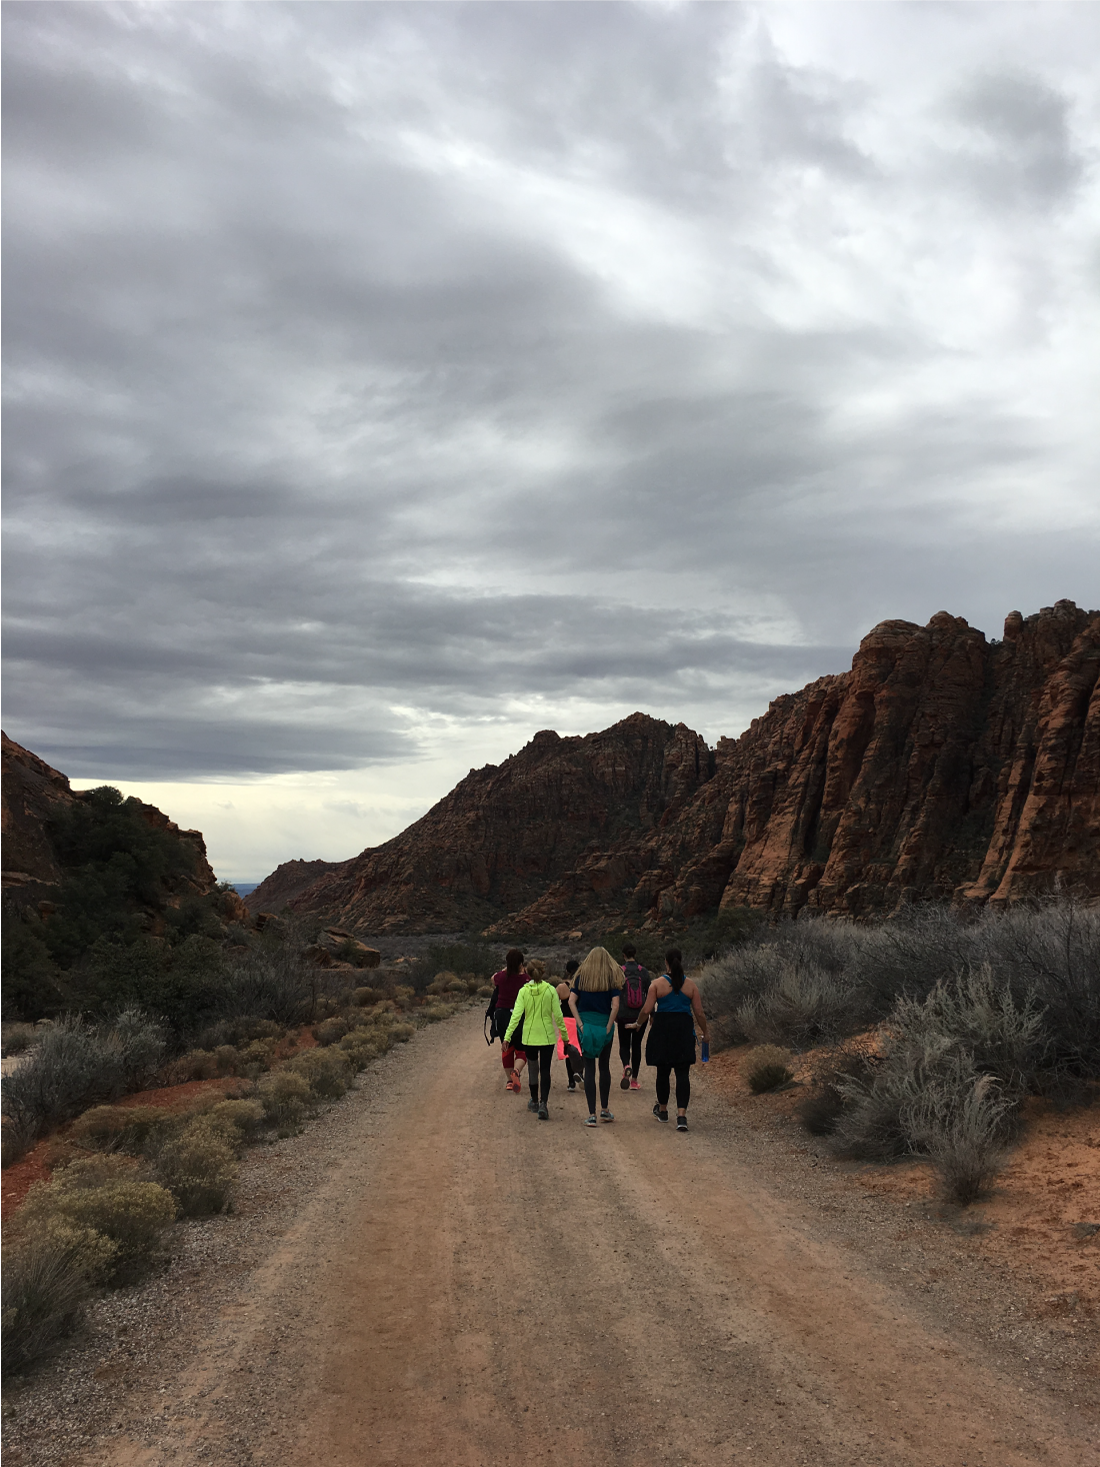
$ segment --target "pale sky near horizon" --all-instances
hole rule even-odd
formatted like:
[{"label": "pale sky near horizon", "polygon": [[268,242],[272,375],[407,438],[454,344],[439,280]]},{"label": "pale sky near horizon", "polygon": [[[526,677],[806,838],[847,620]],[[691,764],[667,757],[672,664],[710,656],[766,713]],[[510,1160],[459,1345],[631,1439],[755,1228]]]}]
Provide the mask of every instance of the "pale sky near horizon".
[{"label": "pale sky near horizon", "polygon": [[1100,6],[1089,4],[29,4],[4,5],[6,731],[83,785],[111,782],[203,831],[220,877],[254,881],[290,857],[341,859],[397,833],[474,766],[502,760],[543,727],[584,734],[640,709],[717,736],[738,734],[777,694],[847,666],[862,634],[888,616],[921,622],[945,608],[998,637],[1004,616],[1065,598],[1100,605],[1097,405],[1100,395]]}]

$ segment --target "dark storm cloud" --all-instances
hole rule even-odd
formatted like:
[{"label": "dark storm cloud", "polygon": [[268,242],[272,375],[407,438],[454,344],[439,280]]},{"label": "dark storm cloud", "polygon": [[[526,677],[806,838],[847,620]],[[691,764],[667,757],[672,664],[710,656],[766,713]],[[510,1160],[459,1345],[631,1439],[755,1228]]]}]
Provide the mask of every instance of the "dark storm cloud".
[{"label": "dark storm cloud", "polygon": [[[886,97],[874,82],[792,64],[768,36],[768,8],[698,5],[25,5],[5,9],[7,715],[11,731],[71,771],[123,778],[348,768],[414,756],[423,745],[417,713],[469,719],[522,698],[672,707],[680,697],[721,723],[736,688],[842,670],[861,631],[892,614],[924,618],[944,605],[999,631],[999,616],[1061,595],[1084,595],[1095,545],[1090,532],[1039,531],[1020,507],[1028,479],[1070,503],[1082,464],[1053,445],[1003,365],[1012,327],[981,299],[950,304],[958,272],[954,230],[980,255],[1009,206],[1035,239],[1003,294],[1043,300],[1045,311],[1070,311],[1052,204],[1068,219],[1091,177],[1071,101],[1052,81],[1013,64],[944,72],[922,114],[948,130],[900,164],[896,148],[875,148]],[[1079,426],[1067,421],[1052,437],[1076,452]]]}]

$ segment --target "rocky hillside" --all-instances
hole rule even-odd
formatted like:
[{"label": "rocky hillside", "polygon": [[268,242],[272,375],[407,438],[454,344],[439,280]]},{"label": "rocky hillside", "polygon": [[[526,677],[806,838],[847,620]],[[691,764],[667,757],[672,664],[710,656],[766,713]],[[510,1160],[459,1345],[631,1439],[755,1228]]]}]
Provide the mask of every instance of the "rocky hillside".
[{"label": "rocky hillside", "polygon": [[293,899],[324,875],[337,869],[339,863],[320,860],[309,861],[298,859],[283,863],[242,899],[251,913],[271,912],[278,913]]},{"label": "rocky hillside", "polygon": [[[18,908],[34,905],[61,882],[63,873],[57,845],[57,828],[67,814],[88,803],[91,792],[73,791],[66,776],[4,734],[0,734],[2,753],[2,818],[3,860],[2,883],[5,897]],[[157,808],[133,799],[132,804],[148,827],[171,835],[184,844],[191,858],[184,868],[164,880],[164,898],[169,901],[186,893],[204,895],[214,891],[218,881],[208,862],[204,840],[200,831],[181,829]]]},{"label": "rocky hillside", "polygon": [[991,642],[961,619],[941,611],[925,626],[887,620],[865,637],[848,673],[828,676],[778,700],[737,739],[721,739],[713,754],[697,734],[638,714],[600,733],[567,739],[545,731],[504,764],[474,771],[425,816],[392,841],[333,867],[289,901],[294,910],[337,917],[342,925],[375,932],[481,925],[542,932],[583,924],[664,925],[740,903],[771,912],[820,911],[864,915],[923,900],[1007,901],[1061,887],[1100,900],[1100,614],[1063,601],[1026,618],[1014,611],[1006,620],[1003,640]]}]

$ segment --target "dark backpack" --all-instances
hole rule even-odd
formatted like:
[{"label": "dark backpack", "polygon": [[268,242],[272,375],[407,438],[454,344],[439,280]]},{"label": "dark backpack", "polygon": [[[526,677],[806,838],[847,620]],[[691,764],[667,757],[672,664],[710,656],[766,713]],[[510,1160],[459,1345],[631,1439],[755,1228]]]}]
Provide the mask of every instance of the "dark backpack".
[{"label": "dark backpack", "polygon": [[648,977],[648,972],[635,962],[627,965],[624,969],[623,999],[625,1006],[631,1009],[639,1009],[644,1005],[646,993],[646,984],[644,979]]}]

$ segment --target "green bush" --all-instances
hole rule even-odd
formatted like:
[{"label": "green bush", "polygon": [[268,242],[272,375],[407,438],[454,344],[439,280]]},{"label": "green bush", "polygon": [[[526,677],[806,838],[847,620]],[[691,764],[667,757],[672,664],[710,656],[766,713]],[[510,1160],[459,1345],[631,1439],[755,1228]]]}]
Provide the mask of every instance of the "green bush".
[{"label": "green bush", "polygon": [[789,1066],[790,1055],[787,1051],[773,1045],[763,1045],[750,1050],[744,1060],[743,1069],[750,1088],[754,1094],[770,1092],[793,1080],[793,1073]]},{"label": "green bush", "polygon": [[118,1151],[135,1156],[143,1155],[169,1131],[179,1125],[179,1118],[166,1108],[150,1106],[123,1107],[106,1105],[93,1108],[76,1119],[72,1126],[71,1137],[80,1146],[105,1151]]},{"label": "green bush", "polygon": [[318,1044],[324,1047],[335,1044],[348,1033],[350,1026],[347,1020],[341,1016],[337,1015],[324,1020],[312,1028],[312,1033]]},{"label": "green bush", "polygon": [[265,1112],[262,1103],[254,1099],[237,1098],[224,1100],[215,1105],[207,1114],[212,1122],[232,1129],[243,1142],[254,1139],[265,1122]]},{"label": "green bush", "polygon": [[382,1053],[383,1049],[378,1042],[376,1031],[357,1028],[340,1040],[339,1049],[349,1056],[357,1071],[364,1068]]},{"label": "green bush", "polygon": [[262,1106],[269,1122],[277,1127],[281,1135],[299,1128],[312,1102],[312,1092],[308,1081],[300,1074],[283,1069],[266,1074],[257,1084],[256,1097]]},{"label": "green bush", "polygon": [[6,1246],[2,1252],[2,1355],[4,1376],[17,1375],[49,1353],[59,1340],[72,1331],[80,1319],[89,1288],[87,1230],[50,1228]]},{"label": "green bush", "polygon": [[304,1052],[288,1062],[284,1068],[288,1071],[302,1076],[307,1082],[313,1094],[324,1099],[336,1099],[343,1095],[348,1088],[354,1066],[346,1053],[338,1049],[319,1050],[313,1049]]},{"label": "green bush", "polygon": [[20,1228],[28,1235],[39,1225],[44,1227],[59,1219],[77,1229],[90,1229],[107,1237],[117,1245],[111,1268],[112,1277],[128,1276],[148,1261],[162,1233],[175,1220],[177,1209],[175,1199],[159,1184],[143,1179],[129,1158],[105,1155],[74,1162],[55,1173],[49,1183],[35,1183],[31,1188],[19,1213]]},{"label": "green bush", "polygon": [[157,1153],[154,1164],[157,1178],[171,1192],[185,1216],[197,1216],[227,1211],[239,1173],[235,1150],[226,1133],[235,1133],[236,1128],[229,1119],[215,1120],[211,1114],[190,1120],[178,1134],[166,1140]]}]

